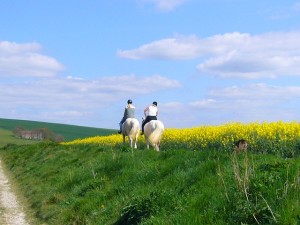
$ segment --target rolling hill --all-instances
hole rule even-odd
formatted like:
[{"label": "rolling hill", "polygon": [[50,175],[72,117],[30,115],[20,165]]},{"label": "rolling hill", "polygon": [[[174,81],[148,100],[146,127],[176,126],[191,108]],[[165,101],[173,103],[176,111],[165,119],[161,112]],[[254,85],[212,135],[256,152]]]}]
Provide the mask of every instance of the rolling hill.
[{"label": "rolling hill", "polygon": [[109,135],[117,132],[115,131],[117,130],[110,129],[100,128],[71,125],[54,123],[42,122],[25,120],[9,119],[0,118],[0,128],[3,130],[11,131],[13,130],[17,127],[22,127],[29,130],[40,128],[47,128],[54,132],[54,133],[63,135],[66,141],[75,140],[73,139],[83,138],[87,137],[100,135],[101,136]]}]

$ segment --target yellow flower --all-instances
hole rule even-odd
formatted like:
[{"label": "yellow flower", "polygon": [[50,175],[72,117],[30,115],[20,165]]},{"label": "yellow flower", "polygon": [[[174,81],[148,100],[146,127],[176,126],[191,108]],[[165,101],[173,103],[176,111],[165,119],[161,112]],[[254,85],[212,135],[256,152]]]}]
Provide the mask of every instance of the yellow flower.
[{"label": "yellow flower", "polygon": [[[212,147],[231,146],[236,141],[240,139],[245,139],[255,148],[259,148],[258,143],[265,141],[269,142],[272,146],[277,144],[290,142],[300,138],[300,124],[296,122],[285,122],[279,121],[270,123],[264,122],[262,123],[254,122],[246,124],[240,123],[229,123],[216,126],[202,126],[190,128],[176,129],[174,128],[166,129],[163,135],[162,144],[163,145],[170,149],[185,148],[193,150]],[[114,146],[117,144],[122,143],[122,136],[118,135],[110,135],[108,136],[98,136],[85,138],[63,143],[64,145],[83,144],[96,144],[106,146]],[[138,142],[144,142],[144,139],[140,137]]]}]

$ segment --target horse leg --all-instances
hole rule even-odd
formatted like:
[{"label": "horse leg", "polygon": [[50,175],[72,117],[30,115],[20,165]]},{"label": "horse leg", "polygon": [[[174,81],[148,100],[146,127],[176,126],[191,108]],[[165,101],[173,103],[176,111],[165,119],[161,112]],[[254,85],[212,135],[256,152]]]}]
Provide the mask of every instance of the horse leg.
[{"label": "horse leg", "polygon": [[138,130],[135,136],[134,143],[135,149],[137,149],[137,143],[139,134],[139,130]]},{"label": "horse leg", "polygon": [[134,148],[137,149],[137,140],[136,136],[133,140],[134,144]]},{"label": "horse leg", "polygon": [[125,142],[125,135],[123,133],[123,145]]},{"label": "horse leg", "polygon": [[130,146],[132,149],[133,147],[133,139],[130,137],[129,136]]}]

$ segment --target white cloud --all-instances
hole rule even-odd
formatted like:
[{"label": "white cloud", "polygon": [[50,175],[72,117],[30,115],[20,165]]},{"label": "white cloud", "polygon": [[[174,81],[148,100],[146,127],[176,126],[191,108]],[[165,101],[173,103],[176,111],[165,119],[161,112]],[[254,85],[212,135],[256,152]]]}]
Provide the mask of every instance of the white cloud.
[{"label": "white cloud", "polygon": [[216,105],[217,101],[213,99],[205,99],[203,100],[195,101],[188,104],[189,106],[193,108],[196,108],[201,109],[199,108],[206,109],[211,109],[216,107]]},{"label": "white cloud", "polygon": [[184,104],[180,102],[166,102],[168,103],[163,103],[162,106],[165,112],[178,112],[180,110],[181,112],[184,107]]},{"label": "white cloud", "polygon": [[[1,112],[2,117],[11,118],[18,118],[45,121],[59,121],[65,123],[77,124],[84,121],[89,122],[90,116],[100,115],[105,112],[111,115],[110,108],[113,102],[117,102],[125,96],[140,96],[180,87],[182,86],[177,80],[168,78],[160,75],[144,76],[130,75],[102,77],[92,80],[80,77],[68,76],[64,78],[58,76],[58,72],[62,70],[63,66],[55,59],[40,53],[41,49],[40,45],[36,43],[19,44],[11,42],[0,42],[0,78],[7,78],[0,81],[0,101],[5,107]],[[104,117],[102,121],[107,122]]]},{"label": "white cloud", "polygon": [[54,116],[69,117],[76,117],[86,115],[83,111],[70,110],[68,111],[58,111],[53,114]]},{"label": "white cloud", "polygon": [[270,85],[262,83],[255,84],[251,84],[244,86],[234,86],[216,90],[212,90],[209,94],[210,96],[224,99],[233,99],[231,98],[240,99],[245,99],[259,101],[267,103],[271,101],[280,101],[282,102],[295,97],[300,97],[300,86],[280,86]]},{"label": "white cloud", "polygon": [[284,21],[296,19],[297,21],[297,17],[299,17],[300,6],[300,2],[299,1],[295,1],[295,2],[288,3],[287,5],[281,5],[277,6],[277,4],[272,5],[274,4],[269,5],[267,9],[262,12],[269,17],[269,19],[275,20],[278,21]]},{"label": "white cloud", "polygon": [[194,35],[185,36],[177,34],[175,37],[171,38],[164,39],[152,42],[148,44],[143,45],[136,49],[130,50],[118,50],[116,54],[120,57],[132,59],[149,59],[147,58],[155,59],[178,60],[184,60],[196,58],[200,56],[209,55],[207,56],[225,54],[234,50],[236,46],[240,46],[248,42],[251,38],[249,34],[241,34],[236,32],[222,35],[217,35],[203,39],[201,39]]},{"label": "white cloud", "polygon": [[36,43],[30,43],[20,44],[6,41],[2,41],[0,44],[0,77],[52,77],[64,69],[64,66],[55,59],[51,57],[39,53],[41,49],[40,45]]},{"label": "white cloud", "polygon": [[137,49],[131,50],[118,50],[117,53],[118,57],[133,59],[145,59],[149,58],[154,59],[177,60],[185,59],[189,59],[197,57],[202,52],[201,46],[198,45],[199,41],[196,37],[192,35],[187,37],[179,36],[175,38],[164,39],[147,44],[142,46]]},{"label": "white cloud", "polygon": [[300,2],[295,2],[292,7],[292,9],[298,12],[300,11]]},{"label": "white cloud", "polygon": [[229,122],[233,122],[276,121],[280,120],[285,121],[299,121],[300,117],[298,110],[297,102],[300,97],[300,86],[276,86],[263,83],[255,83],[242,86],[233,86],[222,88],[217,88],[212,90],[208,93],[206,98],[184,103],[173,103],[173,102],[161,104],[162,118],[167,126],[178,127],[188,127],[202,125],[212,125],[221,124]]},{"label": "white cloud", "polygon": [[180,5],[190,0],[140,0],[140,2],[151,3],[153,3],[156,7],[157,8],[162,11],[169,11],[174,9]]},{"label": "white cloud", "polygon": [[99,79],[99,83],[105,84],[106,87],[109,87],[114,90],[117,91],[119,90],[134,93],[145,93],[154,92],[160,90],[172,88],[177,88],[181,86],[179,82],[177,80],[169,79],[169,78],[158,75],[154,75],[146,77],[141,77],[134,75],[125,75],[127,76],[122,76],[106,77]]},{"label": "white cloud", "polygon": [[116,102],[126,96],[144,95],[151,93],[156,93],[162,90],[171,89],[181,87],[178,81],[157,75],[146,77],[141,77],[134,75],[123,75],[125,76],[104,77],[94,80],[89,80],[78,78],[74,78],[70,76],[66,78],[52,78],[39,80],[30,82],[10,83],[0,83],[0,102],[6,107],[5,111],[24,112],[35,115],[42,114],[48,118],[50,114],[54,117],[62,117],[69,118],[70,116],[79,118],[84,116],[88,112],[93,112],[107,108],[114,102]]},{"label": "white cloud", "polygon": [[276,119],[281,119],[279,111],[287,113],[288,111],[292,112],[295,107],[293,102],[296,98],[300,98],[300,86],[275,86],[262,83],[258,83],[256,84],[251,84],[244,86],[234,86],[218,89],[211,90],[208,94],[208,99],[205,99],[189,103],[192,109],[205,110],[213,114],[215,112],[225,112],[228,114],[251,114],[252,122],[260,118],[264,118],[267,120],[271,112],[280,116]]},{"label": "white cloud", "polygon": [[5,41],[1,41],[0,44],[0,56],[20,54],[32,51],[38,51],[42,48],[41,47],[38,43],[32,43],[20,44],[12,42]]},{"label": "white cloud", "polygon": [[207,74],[211,74],[218,77],[227,78],[241,78],[254,79],[266,77],[271,78],[282,76],[300,76],[300,43],[300,31],[292,32],[280,32],[266,33],[258,35],[252,35],[235,32],[221,35],[217,35],[202,39],[192,36],[178,36],[174,38],[164,39],[149,43],[132,50],[120,50],[117,52],[118,56],[133,59],[145,59],[150,58],[154,59],[177,60],[186,60],[201,57],[202,61],[197,67],[201,73]]}]

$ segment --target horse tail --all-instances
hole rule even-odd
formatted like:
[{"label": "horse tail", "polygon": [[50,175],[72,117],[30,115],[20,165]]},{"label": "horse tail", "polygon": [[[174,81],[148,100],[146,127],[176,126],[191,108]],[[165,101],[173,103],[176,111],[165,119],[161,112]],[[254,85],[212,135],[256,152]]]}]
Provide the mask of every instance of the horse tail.
[{"label": "horse tail", "polygon": [[137,148],[137,143],[139,132],[139,126],[140,128],[139,121],[135,118],[127,118],[123,124],[122,126],[123,142],[124,144],[125,142],[125,136],[128,136],[131,148],[132,147]]},{"label": "horse tail", "polygon": [[124,135],[126,135],[131,139],[135,140],[139,137],[138,136],[140,129],[140,124],[138,120],[134,118],[128,118],[125,122],[123,128],[124,126]]},{"label": "horse tail", "polygon": [[162,135],[164,131],[164,126],[162,122],[157,120],[153,120],[153,129],[152,131],[147,138],[150,144],[157,150],[159,150],[159,146],[162,136]]},{"label": "horse tail", "polygon": [[137,139],[138,134],[140,129],[139,126],[140,128],[139,121],[136,119],[131,119],[130,123],[128,136],[134,139]]}]

